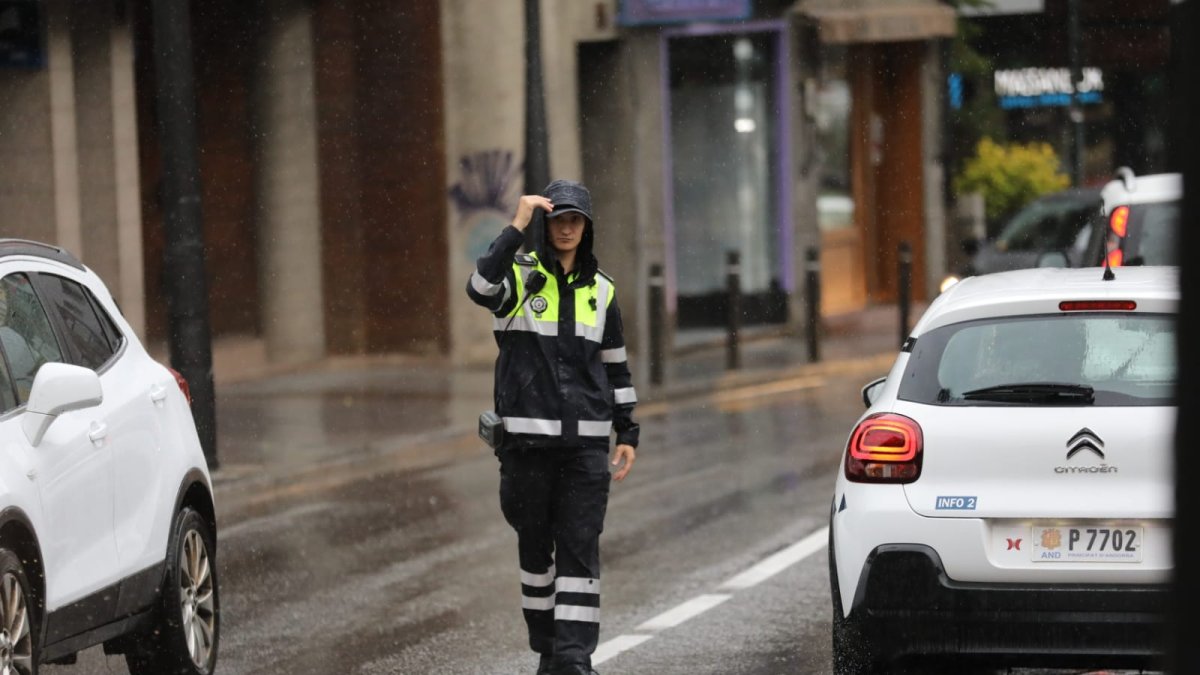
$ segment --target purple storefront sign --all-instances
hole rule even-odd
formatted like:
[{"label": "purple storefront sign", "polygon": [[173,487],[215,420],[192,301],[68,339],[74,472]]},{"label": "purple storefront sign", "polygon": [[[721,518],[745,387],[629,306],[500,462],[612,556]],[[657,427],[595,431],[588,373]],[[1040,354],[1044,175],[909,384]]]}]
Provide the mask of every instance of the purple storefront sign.
[{"label": "purple storefront sign", "polygon": [[749,18],[751,11],[751,0],[620,0],[619,23],[626,26],[635,25],[675,23],[693,21],[738,20]]}]

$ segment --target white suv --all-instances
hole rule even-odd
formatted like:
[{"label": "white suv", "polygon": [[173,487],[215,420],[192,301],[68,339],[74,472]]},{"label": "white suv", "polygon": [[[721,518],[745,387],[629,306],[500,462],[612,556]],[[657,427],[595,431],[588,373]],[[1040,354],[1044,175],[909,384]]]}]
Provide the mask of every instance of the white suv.
[{"label": "white suv", "polygon": [[40,663],[73,663],[77,651],[103,642],[106,653],[123,653],[133,675],[176,673],[207,675],[214,670],[219,638],[219,605],[216,569],[216,525],[211,480],[191,414],[186,381],[148,356],[99,277],[64,250],[35,242],[0,239],[0,673],[36,674]]},{"label": "white suv", "polygon": [[1104,265],[1106,256],[1110,266],[1115,268],[1124,265],[1178,265],[1178,237],[1183,191],[1182,175],[1178,173],[1164,173],[1138,176],[1125,167],[1118,170],[1118,177],[1105,185],[1101,192],[1101,209],[1093,224],[1094,232],[1090,241],[1085,264]]},{"label": "white suv", "polygon": [[973,665],[1004,666],[1154,669],[1161,658],[1172,564],[1174,391],[1176,380],[1177,267],[1118,268],[1110,281],[1100,268],[1019,270],[966,278],[935,299],[914,328],[888,375],[862,390],[868,408],[849,435],[831,503],[829,559],[833,609],[832,639],[835,674],[892,672],[907,665],[925,669],[944,664],[961,673]]}]

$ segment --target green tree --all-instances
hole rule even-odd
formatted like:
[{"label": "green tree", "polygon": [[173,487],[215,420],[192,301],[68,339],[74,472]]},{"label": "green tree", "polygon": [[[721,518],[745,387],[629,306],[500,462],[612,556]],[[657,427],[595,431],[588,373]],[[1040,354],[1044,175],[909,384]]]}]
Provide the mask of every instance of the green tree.
[{"label": "green tree", "polygon": [[953,182],[956,196],[978,191],[983,194],[986,218],[993,223],[997,223],[1040,195],[1064,189],[1070,184],[1069,176],[1060,170],[1060,161],[1052,147],[1046,143],[1011,144],[1000,145],[985,136],[976,146],[976,154],[968,160]]}]

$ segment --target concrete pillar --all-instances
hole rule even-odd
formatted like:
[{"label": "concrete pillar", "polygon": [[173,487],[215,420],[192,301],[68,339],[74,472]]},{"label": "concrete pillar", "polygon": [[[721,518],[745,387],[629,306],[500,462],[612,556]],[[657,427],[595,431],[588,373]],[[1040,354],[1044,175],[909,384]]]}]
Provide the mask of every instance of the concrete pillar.
[{"label": "concrete pillar", "polygon": [[262,331],[269,360],[280,362],[314,360],[325,354],[319,186],[312,16],[311,4],[302,0],[270,0],[265,3],[266,11],[255,83],[255,108],[257,151],[256,180]]},{"label": "concrete pillar", "polygon": [[47,64],[50,126],[51,130],[51,158],[53,170],[55,214],[55,242],[80,257],[83,249],[81,216],[80,212],[79,163],[76,123],[76,106],[71,39],[69,26],[70,0],[51,0],[44,4],[47,15]]},{"label": "concrete pillar", "polygon": [[78,169],[78,201],[88,206],[79,210],[80,246],[76,253],[105,280],[128,321],[144,339],[145,306],[140,195],[132,31],[124,3],[98,3],[88,0],[74,0],[70,16]]},{"label": "concrete pillar", "polygon": [[942,162],[944,137],[942,93],[944,78],[941,63],[941,46],[938,40],[929,40],[926,46],[921,78],[922,112],[922,148],[925,196],[924,201],[925,267],[923,271],[925,277],[926,299],[931,300],[938,294],[941,281],[948,272],[947,249],[950,244],[949,239],[957,239],[948,233],[945,195],[943,189],[945,168]]},{"label": "concrete pillar", "polygon": [[665,199],[663,68],[661,42],[657,32],[643,31],[614,42],[603,41],[584,46],[581,51],[586,80],[576,84],[580,92],[580,119],[583,177],[592,193],[597,219],[597,254],[602,268],[615,278],[635,386],[645,389],[649,385],[650,326],[651,314],[665,329],[666,356],[669,360],[675,314],[658,316],[658,308],[649,307],[649,272],[652,264],[663,264],[667,259],[664,225]]},{"label": "concrete pillar", "polygon": [[450,356],[454,361],[487,362],[496,358],[489,314],[469,300],[464,289],[476,259],[512,218],[522,185],[524,98],[524,26],[521,0],[504,0],[483,3],[476,0],[447,0],[441,4],[444,98],[449,241],[448,287],[451,345]]},{"label": "concrete pillar", "polygon": [[577,31],[570,30],[577,22],[575,16],[582,12],[586,14],[594,10],[590,3],[542,1],[541,43],[543,48],[543,73],[550,156],[551,180],[559,177],[577,180],[582,180],[581,153],[579,127],[580,116],[577,47]]},{"label": "concrete pillar", "polygon": [[819,192],[820,172],[817,167],[816,126],[817,86],[819,75],[817,59],[818,46],[813,35],[806,33],[802,24],[791,20],[782,48],[787,51],[787,61],[791,64],[790,77],[786,90],[791,98],[791,148],[793,161],[790,166],[782,167],[791,186],[792,235],[793,291],[789,298],[789,330],[796,335],[805,335],[808,328],[806,324],[806,260],[809,247],[822,247],[822,236],[818,223],[817,197]]},{"label": "concrete pillar", "polygon": [[[140,335],[145,336],[145,301],[140,176],[133,29],[130,10],[126,9],[124,14],[112,25],[110,45],[112,129],[113,168],[116,212],[119,277],[117,293],[121,301],[126,318]],[[117,7],[129,7],[118,2]]]},{"label": "concrete pillar", "polygon": [[[634,263],[637,275],[629,281],[636,281],[637,302],[631,313],[633,325],[625,328],[636,348],[633,358],[635,385],[645,390],[649,382],[649,338],[650,312],[659,310],[648,306],[649,266],[653,263],[665,263],[669,258],[668,243],[665,233],[666,211],[666,180],[664,138],[666,131],[666,103],[663,97],[666,84],[663,80],[665,70],[664,53],[658,34],[651,33],[628,37],[622,44],[624,74],[631,82],[630,114],[632,123],[633,163],[630,174],[634,208],[633,228],[627,234],[636,244]],[[664,269],[666,281],[667,313],[663,318],[665,353],[669,362],[677,313],[670,296],[675,277],[673,269]],[[608,167],[616,172],[621,167]]]}]

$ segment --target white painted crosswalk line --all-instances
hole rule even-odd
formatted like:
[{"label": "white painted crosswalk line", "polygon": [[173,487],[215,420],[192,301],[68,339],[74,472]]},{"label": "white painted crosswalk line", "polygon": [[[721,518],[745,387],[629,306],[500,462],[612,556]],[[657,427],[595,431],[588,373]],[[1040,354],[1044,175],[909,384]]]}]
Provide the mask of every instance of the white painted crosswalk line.
[{"label": "white painted crosswalk line", "polygon": [[701,613],[718,605],[733,596],[726,594],[704,594],[696,597],[641,624],[637,629],[641,631],[656,631],[674,627]]},{"label": "white painted crosswalk line", "polygon": [[631,649],[652,638],[652,635],[620,635],[599,645],[592,656],[592,661],[593,665],[598,665],[627,650]]},{"label": "white painted crosswalk line", "polygon": [[[714,593],[700,595],[640,624],[636,629],[639,634],[622,634],[599,645],[592,657],[592,664],[598,665],[651,639],[653,633],[675,627],[719,605],[732,597],[732,593]],[[718,590],[736,591],[752,587],[815,553],[825,547],[828,535],[828,528],[824,527],[805,538],[770,556],[724,582]]]},{"label": "white painted crosswalk line", "polygon": [[765,580],[824,548],[828,538],[828,527],[823,527],[800,541],[770,556],[728,580],[719,587],[724,590],[739,590],[751,587]]}]

